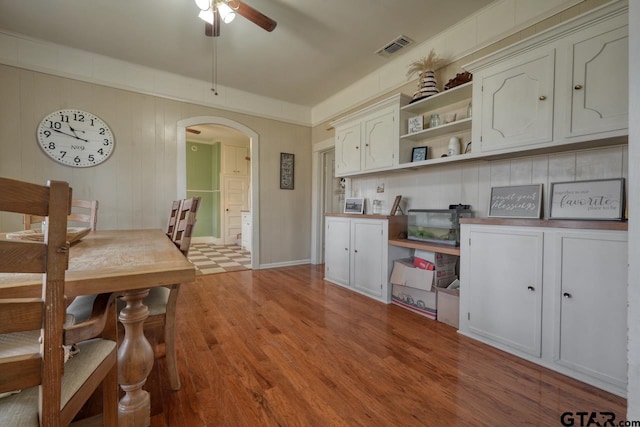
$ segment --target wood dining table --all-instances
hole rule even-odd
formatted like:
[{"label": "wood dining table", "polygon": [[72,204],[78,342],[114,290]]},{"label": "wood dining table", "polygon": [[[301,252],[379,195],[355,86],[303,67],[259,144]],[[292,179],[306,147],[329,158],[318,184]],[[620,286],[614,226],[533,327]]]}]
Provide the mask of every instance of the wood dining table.
[{"label": "wood dining table", "polygon": [[[94,231],[71,245],[69,263],[65,283],[65,295],[71,298],[82,295],[115,292],[121,293],[126,305],[119,313],[119,321],[123,324],[125,332],[124,338],[118,350],[118,381],[125,394],[119,402],[119,426],[150,426],[150,395],[143,387],[154,363],[153,349],[143,333],[144,322],[148,315],[148,308],[142,303],[152,287],[195,281],[195,268],[171,241],[162,230],[146,229],[138,230]],[[0,295],[9,298],[30,297],[39,298],[41,294],[41,274],[4,274],[0,275]]]}]

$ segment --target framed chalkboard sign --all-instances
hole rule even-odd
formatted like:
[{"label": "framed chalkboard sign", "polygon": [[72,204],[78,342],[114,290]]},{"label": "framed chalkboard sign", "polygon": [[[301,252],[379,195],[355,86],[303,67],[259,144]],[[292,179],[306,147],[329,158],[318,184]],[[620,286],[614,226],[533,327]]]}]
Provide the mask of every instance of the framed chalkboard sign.
[{"label": "framed chalkboard sign", "polygon": [[505,186],[497,187],[492,187],[488,216],[500,218],[520,218],[539,219],[542,211],[542,184],[536,184],[532,185]]}]

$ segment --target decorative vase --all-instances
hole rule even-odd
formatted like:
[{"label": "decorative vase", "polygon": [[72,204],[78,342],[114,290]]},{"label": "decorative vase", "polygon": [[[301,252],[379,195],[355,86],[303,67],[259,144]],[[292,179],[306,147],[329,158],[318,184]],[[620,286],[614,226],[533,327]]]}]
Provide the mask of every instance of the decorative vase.
[{"label": "decorative vase", "polygon": [[431,96],[435,94],[440,93],[436,86],[437,82],[435,76],[435,71],[426,71],[421,73],[418,82],[418,89],[413,95],[413,101],[420,99]]}]

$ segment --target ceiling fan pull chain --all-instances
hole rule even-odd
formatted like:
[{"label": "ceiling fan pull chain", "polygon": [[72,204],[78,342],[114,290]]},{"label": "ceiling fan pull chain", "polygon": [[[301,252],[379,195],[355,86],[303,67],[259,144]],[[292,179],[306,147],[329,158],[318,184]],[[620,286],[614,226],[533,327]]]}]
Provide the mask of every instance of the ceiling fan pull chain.
[{"label": "ceiling fan pull chain", "polygon": [[211,90],[214,94],[216,96],[218,95],[217,88],[217,39],[216,37],[212,37],[213,46],[212,49],[212,86]]}]

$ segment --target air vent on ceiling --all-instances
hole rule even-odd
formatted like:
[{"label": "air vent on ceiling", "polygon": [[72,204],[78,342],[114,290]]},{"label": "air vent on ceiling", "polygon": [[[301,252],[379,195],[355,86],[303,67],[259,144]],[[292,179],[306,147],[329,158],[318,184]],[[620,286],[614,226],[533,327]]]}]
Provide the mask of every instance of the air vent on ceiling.
[{"label": "air vent on ceiling", "polygon": [[393,54],[399,50],[415,42],[406,36],[401,35],[396,38],[377,51],[376,50],[376,54],[383,56],[389,56]]}]

